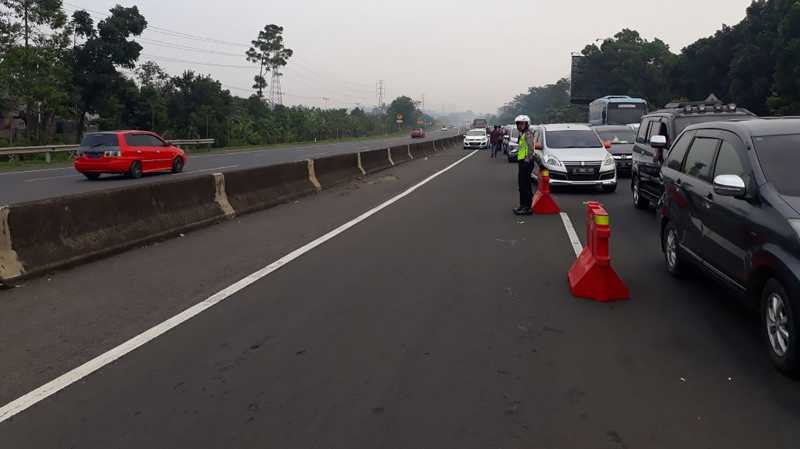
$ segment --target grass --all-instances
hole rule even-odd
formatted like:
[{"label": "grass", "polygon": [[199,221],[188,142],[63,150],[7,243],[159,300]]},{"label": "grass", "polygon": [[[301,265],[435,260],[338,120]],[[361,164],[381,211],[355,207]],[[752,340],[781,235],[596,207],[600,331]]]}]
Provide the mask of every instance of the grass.
[{"label": "grass", "polygon": [[[250,150],[258,150],[282,148],[295,148],[301,146],[348,142],[366,141],[404,136],[407,133],[395,133],[387,135],[358,137],[350,137],[335,139],[328,139],[316,141],[310,141],[261,145],[254,145],[234,146],[218,148],[194,148],[186,150],[188,154],[207,154],[231,152],[244,152]],[[54,153],[51,159],[51,163],[46,163],[44,154],[26,156],[22,159],[12,161],[6,160],[0,160],[0,172],[4,172],[22,170],[44,168],[57,168],[70,166],[72,161],[67,153]]]}]

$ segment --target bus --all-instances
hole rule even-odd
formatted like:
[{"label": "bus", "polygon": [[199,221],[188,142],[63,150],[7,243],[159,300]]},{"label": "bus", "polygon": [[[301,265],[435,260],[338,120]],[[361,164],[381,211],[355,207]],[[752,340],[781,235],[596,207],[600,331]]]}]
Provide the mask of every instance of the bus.
[{"label": "bus", "polygon": [[629,96],[606,96],[590,102],[589,109],[589,124],[593,126],[604,125],[622,125],[639,124],[641,117],[648,113],[648,106],[646,100],[639,98],[633,98]]},{"label": "bus", "polygon": [[485,119],[477,119],[477,118],[473,120],[472,125],[472,129],[484,129],[488,127],[488,121]]}]

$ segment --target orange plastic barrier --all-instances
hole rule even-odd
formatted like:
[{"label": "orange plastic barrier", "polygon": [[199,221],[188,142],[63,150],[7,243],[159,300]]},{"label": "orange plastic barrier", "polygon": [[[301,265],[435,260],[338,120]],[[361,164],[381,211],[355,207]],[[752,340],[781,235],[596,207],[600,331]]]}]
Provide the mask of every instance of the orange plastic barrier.
[{"label": "orange plastic barrier", "polygon": [[574,296],[601,302],[609,302],[629,299],[629,291],[612,267],[609,252],[609,239],[611,234],[608,213],[599,202],[588,202],[587,207],[587,244],[583,251],[568,273],[568,277],[571,291]]},{"label": "orange plastic barrier", "polygon": [[550,179],[548,170],[541,170],[538,177],[538,188],[533,200],[531,208],[535,214],[544,215],[560,214],[560,209],[559,207],[552,197],[550,191]]}]

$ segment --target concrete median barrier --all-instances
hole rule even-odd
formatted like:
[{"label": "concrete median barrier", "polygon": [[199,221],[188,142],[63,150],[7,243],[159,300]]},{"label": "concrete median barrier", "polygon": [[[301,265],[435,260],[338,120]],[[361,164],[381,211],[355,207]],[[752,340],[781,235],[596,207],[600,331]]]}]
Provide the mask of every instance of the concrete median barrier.
[{"label": "concrete median barrier", "polygon": [[225,172],[225,188],[229,203],[237,214],[242,214],[271,207],[317,191],[309,172],[309,164],[306,160],[269,166]]},{"label": "concrete median barrier", "polygon": [[427,157],[431,152],[431,148],[429,144],[423,143],[415,143],[411,145],[410,151],[414,159],[419,159]]},{"label": "concrete median barrier", "polygon": [[363,175],[359,167],[358,154],[344,154],[315,159],[314,164],[316,177],[323,188],[329,188],[338,184],[344,183]]},{"label": "concrete median barrier", "polygon": [[213,175],[195,177],[141,185],[131,188],[123,188],[30,202],[0,208],[0,279],[3,283],[64,267],[173,235],[222,220],[228,215],[218,201],[217,188]]},{"label": "concrete median barrier", "polygon": [[391,167],[392,165],[389,158],[389,153],[385,148],[380,150],[376,150],[360,152],[361,165],[364,171],[368,174],[377,172]]},{"label": "concrete median barrier", "polygon": [[390,148],[390,152],[392,160],[396,165],[404,163],[410,161],[411,159],[408,145],[403,145]]}]

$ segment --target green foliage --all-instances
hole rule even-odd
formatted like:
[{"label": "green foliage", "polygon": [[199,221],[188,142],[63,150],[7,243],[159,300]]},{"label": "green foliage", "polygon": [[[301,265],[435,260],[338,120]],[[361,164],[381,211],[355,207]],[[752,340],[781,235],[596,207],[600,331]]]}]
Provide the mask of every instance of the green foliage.
[{"label": "green foliage", "polygon": [[496,121],[501,124],[508,124],[513,122],[517,115],[524,114],[529,115],[533,123],[582,122],[586,121],[586,108],[570,104],[569,88],[571,83],[565,77],[554,84],[538,87],[531,87],[526,94],[517,95],[512,101],[501,108]]},{"label": "green foliage", "polygon": [[271,70],[275,70],[286,65],[289,59],[293,54],[293,50],[284,47],[283,34],[284,28],[277,25],[271,24],[265,26],[263,30],[259,32],[258,38],[252,42],[252,45],[246,53],[247,61],[258,64],[259,68],[259,74],[254,76],[254,83],[253,88],[256,89],[258,97],[263,99],[263,91],[267,85],[265,74]]},{"label": "green foliage", "polygon": [[[418,127],[417,122],[418,118],[422,117],[422,112],[417,110],[416,104],[414,102],[410,97],[405,96],[401,96],[392,101],[387,110],[387,123],[388,129],[404,128],[406,129]],[[396,122],[398,114],[402,115],[403,123],[399,125]]]},{"label": "green foliage", "polygon": [[[587,90],[609,94],[622,94],[645,98],[656,108],[674,99],[702,100],[712,93],[726,101],[734,102],[760,115],[800,115],[800,0],[755,0],[747,9],[746,17],[735,26],[724,26],[713,35],[700,39],[683,49],[680,54],[673,54],[661,40],[646,41],[635,31],[625,29],[598,45],[589,45],[583,51],[581,79],[573,80],[577,83],[592,83]],[[563,96],[547,97],[538,90],[543,88],[534,88],[526,95],[520,96],[500,110],[508,117],[510,111],[522,110],[536,116],[542,108],[536,101],[547,103],[551,109],[563,106]]]}]

